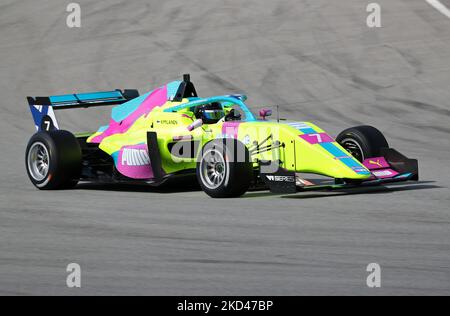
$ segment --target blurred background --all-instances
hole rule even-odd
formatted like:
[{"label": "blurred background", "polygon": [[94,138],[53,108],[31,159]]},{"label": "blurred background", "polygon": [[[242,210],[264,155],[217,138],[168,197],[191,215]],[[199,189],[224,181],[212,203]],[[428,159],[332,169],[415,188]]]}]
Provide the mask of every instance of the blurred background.
[{"label": "blurred background", "polygon": [[[380,0],[382,28],[369,28],[366,23],[368,1],[354,0],[245,0],[93,1],[77,0],[81,7],[81,28],[68,28],[66,24],[68,1],[0,0],[0,169],[1,173],[0,196],[0,294],[59,294],[61,290],[59,280],[65,280],[65,264],[77,260],[89,267],[90,286],[80,293],[99,294],[286,294],[375,294],[365,289],[365,265],[374,260],[391,268],[384,287],[384,294],[450,293],[448,214],[450,63],[450,20],[423,0]],[[200,96],[245,93],[252,109],[280,105],[280,117],[314,122],[334,135],[347,127],[368,124],[381,128],[393,148],[420,160],[422,179],[435,182],[429,190],[298,200],[269,197],[238,200],[217,204],[199,192],[165,194],[79,190],[51,193],[37,192],[28,181],[24,167],[24,149],[35,128],[25,97],[129,88],[137,88],[142,93],[180,77],[189,72]],[[110,109],[59,112],[61,127],[74,131],[93,131],[108,122]]]}]

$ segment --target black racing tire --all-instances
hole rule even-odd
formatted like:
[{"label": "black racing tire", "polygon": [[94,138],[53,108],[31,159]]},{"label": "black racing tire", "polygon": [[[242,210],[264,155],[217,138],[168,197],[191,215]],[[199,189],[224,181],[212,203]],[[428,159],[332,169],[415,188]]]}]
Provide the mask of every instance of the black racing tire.
[{"label": "black racing tire", "polygon": [[25,161],[27,173],[32,183],[40,190],[48,190],[69,189],[75,187],[79,180],[81,172],[82,154],[80,144],[74,135],[67,131],[59,130],[47,132],[38,132],[31,137],[26,150]]},{"label": "black racing tire", "polygon": [[197,168],[196,172],[198,181],[203,191],[211,197],[216,198],[233,198],[240,197],[248,191],[253,179],[253,165],[250,160],[250,155],[246,146],[237,140],[233,139],[221,139],[219,140],[214,140],[206,144],[200,152],[197,162]]},{"label": "black racing tire", "polygon": [[346,129],[337,136],[336,141],[354,157],[361,162],[368,158],[381,156],[381,148],[389,148],[389,144],[383,134],[377,129],[371,126],[359,126]]}]

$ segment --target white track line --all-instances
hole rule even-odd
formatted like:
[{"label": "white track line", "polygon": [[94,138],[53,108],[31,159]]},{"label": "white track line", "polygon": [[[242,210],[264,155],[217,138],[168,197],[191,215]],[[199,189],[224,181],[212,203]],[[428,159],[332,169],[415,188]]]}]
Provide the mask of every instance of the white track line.
[{"label": "white track line", "polygon": [[426,0],[428,3],[444,15],[450,18],[450,10],[438,0]]}]

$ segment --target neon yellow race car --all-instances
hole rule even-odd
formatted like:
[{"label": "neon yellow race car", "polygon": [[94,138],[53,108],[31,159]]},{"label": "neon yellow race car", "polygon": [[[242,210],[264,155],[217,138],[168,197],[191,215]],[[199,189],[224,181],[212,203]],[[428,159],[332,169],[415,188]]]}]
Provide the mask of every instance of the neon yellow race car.
[{"label": "neon yellow race car", "polygon": [[[74,187],[79,181],[100,182],[127,182],[159,185],[176,176],[195,175],[201,187],[209,196],[217,198],[240,197],[252,187],[265,187],[276,193],[287,194],[307,190],[340,189],[418,179],[418,161],[407,158],[388,146],[386,139],[380,131],[371,126],[360,126],[345,130],[335,139],[313,123],[270,120],[271,110],[263,108],[257,117],[245,106],[246,95],[230,95],[199,98],[189,75],[184,75],[183,80],[171,82],[142,95],[135,90],[100,92],[44,97],[27,97],[37,131],[30,139],[26,152],[26,169],[32,183],[39,189],[61,189]],[[60,129],[55,114],[57,110],[98,106],[114,105],[108,125],[100,127],[97,132],[74,134]],[[306,178],[305,174],[323,175],[326,180],[314,181]]]}]

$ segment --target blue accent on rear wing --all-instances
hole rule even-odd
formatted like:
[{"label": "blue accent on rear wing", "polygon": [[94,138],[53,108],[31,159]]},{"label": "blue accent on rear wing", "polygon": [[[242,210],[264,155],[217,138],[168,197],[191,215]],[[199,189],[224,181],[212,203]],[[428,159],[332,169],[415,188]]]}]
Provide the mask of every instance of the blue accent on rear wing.
[{"label": "blue accent on rear wing", "polygon": [[138,90],[124,90],[123,92],[120,90],[115,90],[113,91],[86,93],[73,94],[43,97],[27,97],[29,105],[36,105],[51,106],[56,110],[74,108],[84,108],[98,106],[122,104],[139,96]]},{"label": "blue accent on rear wing", "polygon": [[62,107],[69,105],[76,105],[85,103],[92,104],[96,103],[125,102],[126,100],[124,96],[122,95],[121,91],[112,91],[110,92],[105,92],[87,93],[68,95],[54,96],[50,96],[49,99],[51,101],[51,105],[55,108]]},{"label": "blue accent on rear wing", "polygon": [[27,98],[37,131],[48,131],[60,129],[53,110],[58,110],[80,108],[86,108],[99,106],[116,105],[125,103],[140,96],[138,90],[115,90],[113,91],[86,93],[73,94],[53,96],[43,97],[27,97]]},{"label": "blue accent on rear wing", "polygon": [[33,118],[35,125],[37,131],[49,131],[58,130],[59,128],[52,106],[38,105],[29,105]]}]

